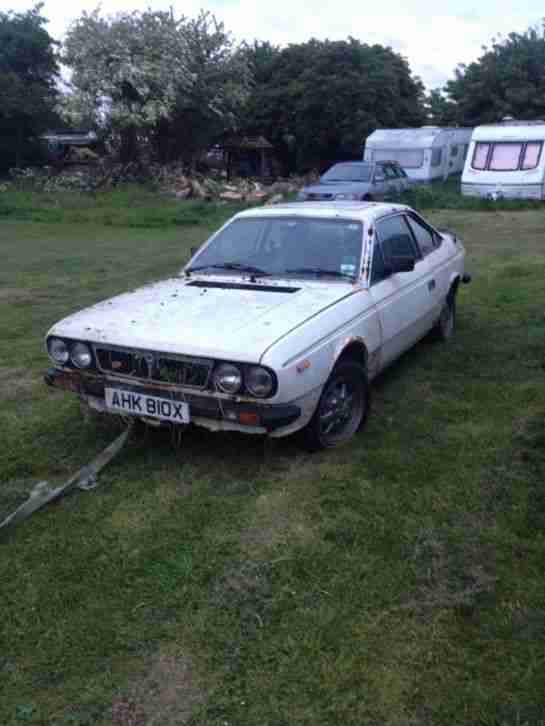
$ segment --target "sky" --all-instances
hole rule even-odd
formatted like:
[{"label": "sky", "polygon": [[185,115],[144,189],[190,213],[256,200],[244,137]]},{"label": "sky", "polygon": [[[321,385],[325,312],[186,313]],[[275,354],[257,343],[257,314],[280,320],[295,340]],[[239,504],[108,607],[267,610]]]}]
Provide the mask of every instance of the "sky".
[{"label": "sky", "polygon": [[[540,24],[545,11],[542,0],[478,0],[411,0],[368,3],[361,0],[315,0],[306,3],[299,0],[175,0],[108,0],[101,5],[105,14],[145,9],[166,10],[172,6],[176,15],[196,16],[201,9],[211,11],[237,41],[266,40],[276,45],[305,42],[311,38],[341,40],[351,36],[365,43],[389,46],[408,60],[413,74],[420,76],[428,88],[440,87],[454,75],[454,70],[459,63],[469,63],[482,55],[482,46],[489,44],[493,36],[506,35],[510,32],[523,32],[531,25]],[[84,11],[91,12],[99,3],[85,0],[45,0],[42,14],[49,19],[48,32],[60,41],[69,24]],[[35,5],[34,0],[0,0],[0,9],[23,11]]]}]

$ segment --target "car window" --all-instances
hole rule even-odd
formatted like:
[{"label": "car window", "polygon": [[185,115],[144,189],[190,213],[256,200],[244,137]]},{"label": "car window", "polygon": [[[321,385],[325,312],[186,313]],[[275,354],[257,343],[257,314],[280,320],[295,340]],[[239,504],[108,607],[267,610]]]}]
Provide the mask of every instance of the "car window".
[{"label": "car window", "polygon": [[378,241],[374,249],[371,276],[371,284],[383,279],[389,275],[388,262],[392,257],[420,257],[418,251],[403,215],[396,215],[380,220],[376,225]]},{"label": "car window", "polygon": [[401,166],[397,165],[396,164],[395,168],[400,178],[407,178],[407,175],[405,171]]},{"label": "car window", "polygon": [[409,225],[414,235],[420,250],[423,256],[427,255],[435,249],[434,237],[431,231],[420,223],[417,219],[408,215],[407,220]]},{"label": "car window", "polygon": [[385,175],[388,180],[393,180],[397,179],[397,174],[392,165],[384,165],[384,171]]}]

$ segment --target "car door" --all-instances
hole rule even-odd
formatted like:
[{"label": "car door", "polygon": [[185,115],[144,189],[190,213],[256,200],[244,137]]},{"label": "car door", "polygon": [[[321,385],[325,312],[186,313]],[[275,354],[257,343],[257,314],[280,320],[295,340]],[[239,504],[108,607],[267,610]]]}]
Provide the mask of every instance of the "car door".
[{"label": "car door", "polygon": [[[377,307],[382,331],[381,367],[388,364],[413,344],[427,332],[431,315],[430,282],[429,265],[427,259],[421,255],[404,214],[396,213],[383,218],[377,221],[371,269],[370,293]],[[415,262],[413,271],[392,273],[389,266],[393,257],[413,258]]]},{"label": "car door", "polygon": [[398,177],[391,164],[387,163],[383,166],[386,180],[386,196],[389,198],[396,198],[399,192],[398,183]]},{"label": "car door", "polygon": [[418,215],[410,211],[406,216],[408,224],[418,246],[421,255],[428,263],[429,276],[428,287],[431,305],[428,324],[430,328],[437,320],[450,287],[450,271],[448,254],[442,240],[441,236]]},{"label": "car door", "polygon": [[388,187],[383,165],[381,164],[377,164],[374,171],[371,188],[371,194],[373,199],[377,200],[386,198]]}]

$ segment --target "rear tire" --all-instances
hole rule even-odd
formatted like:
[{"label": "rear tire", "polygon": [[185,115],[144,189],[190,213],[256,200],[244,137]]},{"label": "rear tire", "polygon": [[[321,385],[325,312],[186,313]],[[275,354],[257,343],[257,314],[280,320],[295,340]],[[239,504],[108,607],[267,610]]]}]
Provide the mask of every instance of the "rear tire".
[{"label": "rear tire", "polygon": [[336,447],[347,443],[357,431],[366,421],[369,408],[369,387],[365,368],[357,362],[350,360],[341,360],[335,367],[325,385],[315,411],[311,420],[304,429],[305,445],[308,450],[313,451]]},{"label": "rear tire", "polygon": [[445,342],[452,338],[454,334],[456,326],[456,289],[450,291],[441,310],[439,319],[433,329],[434,337],[439,340]]}]

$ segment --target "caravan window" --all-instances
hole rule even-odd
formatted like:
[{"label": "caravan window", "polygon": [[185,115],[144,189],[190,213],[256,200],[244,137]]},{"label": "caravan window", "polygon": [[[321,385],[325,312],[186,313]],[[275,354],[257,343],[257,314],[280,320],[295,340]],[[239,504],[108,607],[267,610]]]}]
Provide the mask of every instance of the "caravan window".
[{"label": "caravan window", "polygon": [[490,143],[484,143],[478,142],[475,146],[472,164],[472,168],[479,170],[484,170],[486,167],[487,158],[490,147]]},{"label": "caravan window", "polygon": [[522,147],[522,143],[495,143],[493,147],[488,169],[495,171],[513,171],[519,169],[519,163]]},{"label": "caravan window", "polygon": [[375,150],[374,155],[375,161],[390,161],[395,160],[405,169],[419,168],[423,165],[424,155],[423,150],[416,149],[414,150],[393,150],[384,149],[380,150]]},{"label": "caravan window", "polygon": [[442,160],[442,149],[440,148],[434,148],[433,150],[432,148],[431,161],[431,165],[432,167],[436,167],[440,165]]},{"label": "caravan window", "polygon": [[536,168],[539,162],[543,143],[539,142],[476,142],[472,163],[472,167],[477,170],[508,171],[527,170]]},{"label": "caravan window", "polygon": [[527,144],[523,157],[522,162],[522,169],[527,170],[536,168],[539,162],[540,154],[541,156],[542,142],[532,142]]}]

